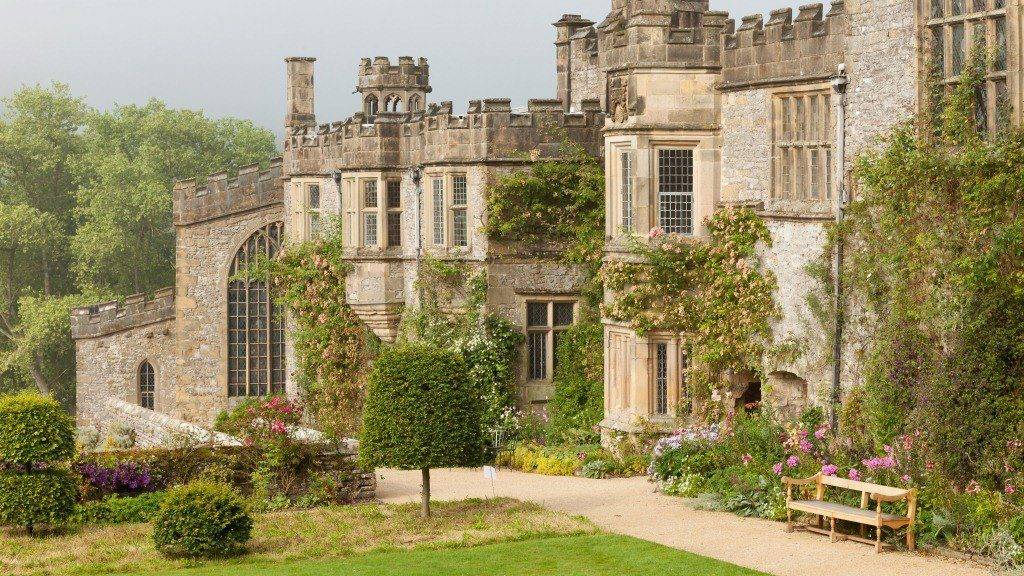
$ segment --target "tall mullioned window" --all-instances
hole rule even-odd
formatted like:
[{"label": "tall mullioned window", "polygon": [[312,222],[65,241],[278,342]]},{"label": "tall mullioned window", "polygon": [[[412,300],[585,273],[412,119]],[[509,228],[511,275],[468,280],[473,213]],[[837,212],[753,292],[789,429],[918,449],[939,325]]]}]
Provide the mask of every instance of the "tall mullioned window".
[{"label": "tall mullioned window", "polygon": [[464,247],[468,246],[468,216],[467,212],[468,196],[468,188],[466,175],[454,175],[452,178],[452,242],[455,247]]},{"label": "tall mullioned window", "polygon": [[401,223],[402,217],[401,184],[401,180],[387,180],[386,185],[387,231],[387,246],[392,247],[397,247],[402,245]]},{"label": "tall mullioned window", "polygon": [[634,231],[634,211],[633,166],[633,157],[632,152],[622,152],[620,155],[621,195],[621,226],[624,233],[630,233]]},{"label": "tall mullioned window", "polygon": [[552,378],[556,364],[555,356],[561,333],[575,323],[575,301],[533,301],[527,303],[527,372],[529,380],[546,380]]},{"label": "tall mullioned window", "polygon": [[307,234],[309,238],[315,238],[319,236],[321,231],[321,187],[317,184],[309,184],[306,188]]},{"label": "tall mullioned window", "polygon": [[378,181],[375,179],[363,181],[363,245],[369,247],[374,247],[379,245],[378,219],[379,198]]},{"label": "tall mullioned window", "polygon": [[445,233],[445,182],[443,177],[437,177],[433,179],[433,243],[436,245],[444,245],[446,236]]},{"label": "tall mullioned window", "polygon": [[258,396],[283,393],[285,389],[285,351],[284,316],[282,308],[273,302],[266,280],[249,277],[250,266],[263,258],[275,258],[280,251],[283,234],[283,223],[277,222],[266,226],[255,232],[238,250],[230,268],[228,290],[228,395],[233,397]]},{"label": "tall mullioned window", "polygon": [[658,415],[668,415],[668,383],[669,379],[668,370],[668,343],[657,343],[655,357],[655,413]]},{"label": "tall mullioned window", "polygon": [[155,406],[155,392],[156,382],[155,371],[152,365],[149,361],[145,361],[139,366],[138,377],[138,395],[139,405],[143,408],[150,410],[154,410]]},{"label": "tall mullioned window", "polygon": [[831,197],[831,101],[828,91],[817,91],[778,95],[773,100],[773,189],[775,198],[797,200],[824,200]]},{"label": "tall mullioned window", "polygon": [[694,151],[690,149],[663,149],[658,151],[658,224],[667,233],[671,233],[688,235],[693,234],[694,164]]},{"label": "tall mullioned window", "polygon": [[1009,88],[1015,80],[1008,68],[1008,21],[1006,0],[929,0],[926,21],[931,66],[948,91],[954,86],[965,69],[973,52],[980,51],[985,61],[985,80],[976,92],[976,119],[979,129],[993,131],[1008,124],[1013,110]]}]

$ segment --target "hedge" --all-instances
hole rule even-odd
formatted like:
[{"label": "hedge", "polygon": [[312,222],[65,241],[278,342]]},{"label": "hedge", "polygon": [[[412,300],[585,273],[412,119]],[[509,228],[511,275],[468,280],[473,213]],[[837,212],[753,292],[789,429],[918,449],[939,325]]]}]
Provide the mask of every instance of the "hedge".
[{"label": "hedge", "polygon": [[74,455],[74,421],[56,401],[49,397],[33,392],[23,392],[15,395],[0,397],[0,460],[23,466],[37,463],[66,461]]},{"label": "hedge", "polygon": [[71,474],[65,469],[37,470],[31,473],[6,472],[0,473],[0,525],[29,527],[30,532],[33,526],[44,524],[53,525],[62,524],[73,515],[78,495],[78,487]]},{"label": "hedge", "polygon": [[211,482],[196,482],[168,491],[157,515],[154,525],[153,538],[156,548],[164,554],[174,556],[209,556],[231,553],[241,548],[251,537],[253,521],[243,500],[228,485]]}]

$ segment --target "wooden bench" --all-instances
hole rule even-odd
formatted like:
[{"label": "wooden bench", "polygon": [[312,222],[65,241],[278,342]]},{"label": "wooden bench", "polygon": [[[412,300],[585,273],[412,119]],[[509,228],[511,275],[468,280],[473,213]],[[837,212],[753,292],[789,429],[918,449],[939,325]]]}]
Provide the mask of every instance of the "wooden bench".
[{"label": "wooden bench", "polygon": [[[783,477],[782,481],[787,487],[787,532],[794,531],[793,511],[801,512],[818,516],[818,526],[802,526],[809,531],[829,535],[832,542],[842,539],[849,539],[875,545],[879,554],[882,548],[881,540],[883,526],[895,530],[906,527],[906,543],[911,552],[915,549],[915,538],[914,525],[916,517],[917,499],[917,489],[902,489],[819,474],[805,479]],[[861,492],[860,508],[825,500],[827,487]],[[860,536],[836,534],[836,520],[849,521],[860,525]],[[883,503],[893,503],[907,500],[908,512],[906,517],[883,512]],[[794,487],[800,489],[815,488],[814,499],[810,500],[793,499]],[[868,526],[876,528],[875,541],[864,537]],[[869,509],[869,499],[878,502],[875,510]],[[830,520],[829,530],[823,527],[825,517]]]}]

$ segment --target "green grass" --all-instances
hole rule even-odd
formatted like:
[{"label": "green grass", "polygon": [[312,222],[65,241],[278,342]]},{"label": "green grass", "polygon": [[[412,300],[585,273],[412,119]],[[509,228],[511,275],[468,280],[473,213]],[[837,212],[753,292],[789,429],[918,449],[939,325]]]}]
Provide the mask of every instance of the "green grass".
[{"label": "green grass", "polygon": [[599,534],[535,539],[455,549],[440,549],[420,548],[409,551],[376,552],[347,558],[323,561],[315,560],[267,565],[243,564],[167,572],[139,572],[131,576],[234,576],[240,574],[253,576],[543,576],[753,576],[761,573],[625,536]]}]

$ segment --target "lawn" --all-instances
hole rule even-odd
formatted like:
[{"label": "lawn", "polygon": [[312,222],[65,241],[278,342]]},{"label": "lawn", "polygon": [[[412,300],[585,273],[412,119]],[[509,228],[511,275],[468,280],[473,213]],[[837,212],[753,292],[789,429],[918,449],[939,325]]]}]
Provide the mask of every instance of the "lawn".
[{"label": "lawn", "polygon": [[[415,549],[411,551],[377,552],[349,558],[326,561],[318,560],[270,565],[235,565],[204,569],[156,573],[162,576],[234,576],[240,574],[250,576],[585,576],[754,576],[760,573],[633,538],[615,535],[599,534],[593,535],[550,537],[456,549]],[[154,576],[151,572],[131,576]]]}]

